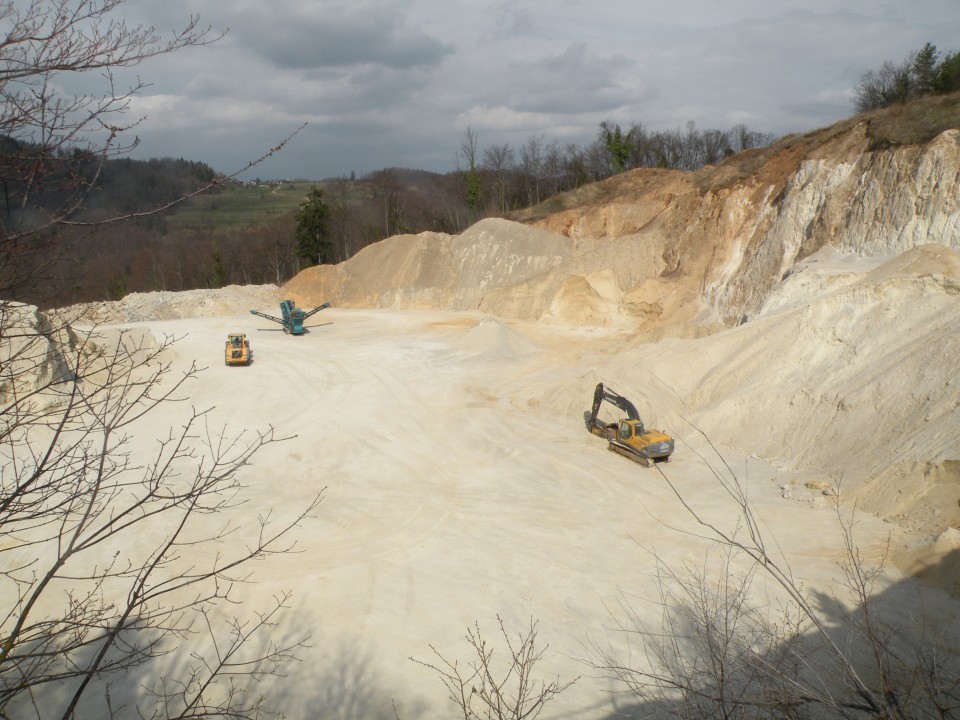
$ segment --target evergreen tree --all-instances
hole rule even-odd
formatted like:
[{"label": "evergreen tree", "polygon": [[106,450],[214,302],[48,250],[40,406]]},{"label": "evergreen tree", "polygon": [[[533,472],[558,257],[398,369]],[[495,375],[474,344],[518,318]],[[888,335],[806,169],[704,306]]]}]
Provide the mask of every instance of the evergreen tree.
[{"label": "evergreen tree", "polygon": [[614,174],[624,172],[628,167],[628,162],[631,151],[631,144],[629,138],[624,135],[619,124],[613,124],[605,121],[600,124],[600,135],[609,157],[611,168]]},{"label": "evergreen tree", "polygon": [[295,234],[298,257],[312,264],[323,264],[335,261],[333,243],[330,237],[328,225],[330,214],[330,208],[323,200],[322,191],[313,185],[306,199],[301,205],[297,218]]},{"label": "evergreen tree", "polygon": [[227,284],[228,270],[226,262],[222,254],[215,244],[212,245],[212,256],[213,274],[211,287],[218,288],[223,287]]},{"label": "evergreen tree", "polygon": [[960,89],[960,51],[945,57],[937,69],[937,74],[933,84],[934,91],[938,93],[948,93]]},{"label": "evergreen tree", "polygon": [[937,74],[938,51],[933,43],[927,42],[919,52],[914,56],[912,70],[913,93],[919,95],[926,95],[932,91]]}]

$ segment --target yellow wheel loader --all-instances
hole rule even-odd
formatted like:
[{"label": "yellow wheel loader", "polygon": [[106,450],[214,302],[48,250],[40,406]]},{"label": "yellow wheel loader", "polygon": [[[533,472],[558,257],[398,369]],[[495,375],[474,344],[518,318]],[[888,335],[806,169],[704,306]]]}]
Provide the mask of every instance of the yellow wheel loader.
[{"label": "yellow wheel loader", "polygon": [[[608,449],[648,467],[655,463],[668,461],[674,449],[674,438],[660,431],[646,429],[634,405],[629,400],[606,388],[599,382],[595,390],[591,414],[587,422],[588,429],[592,434],[608,439]],[[612,423],[604,423],[598,420],[601,404],[606,401],[625,412],[628,417]]]},{"label": "yellow wheel loader", "polygon": [[225,363],[228,366],[241,365],[249,365],[252,357],[249,342],[243,333],[232,333],[227,336],[225,348]]}]

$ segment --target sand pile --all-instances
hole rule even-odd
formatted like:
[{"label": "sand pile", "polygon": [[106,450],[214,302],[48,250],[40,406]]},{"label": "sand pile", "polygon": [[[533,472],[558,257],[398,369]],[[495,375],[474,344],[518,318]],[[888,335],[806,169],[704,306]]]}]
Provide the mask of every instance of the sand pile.
[{"label": "sand pile", "polygon": [[457,236],[431,232],[393,237],[368,247],[340,265],[309,268],[284,285],[284,289],[305,307],[330,302],[338,307],[400,309],[443,309],[453,311],[477,311],[505,318],[604,327],[614,326],[635,328],[650,308],[629,293],[664,269],[658,247],[646,238],[623,238],[614,243],[587,238],[575,239],[501,219],[486,219]]},{"label": "sand pile", "polygon": [[228,286],[223,288],[181,291],[162,291],[146,293],[130,293],[121,300],[88,303],[58,309],[57,314],[61,317],[73,319],[86,323],[106,324],[125,323],[152,320],[176,319],[243,314],[253,308],[274,315],[278,314],[277,306],[280,299],[277,286],[273,285],[256,286]]}]

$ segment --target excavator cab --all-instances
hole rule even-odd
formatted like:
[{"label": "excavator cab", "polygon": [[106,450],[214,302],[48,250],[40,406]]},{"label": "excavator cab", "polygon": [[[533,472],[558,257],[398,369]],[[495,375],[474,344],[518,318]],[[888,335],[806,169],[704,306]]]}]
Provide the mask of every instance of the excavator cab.
[{"label": "excavator cab", "polygon": [[642,421],[638,420],[620,420],[618,432],[620,439],[626,441],[632,438],[642,436],[644,433],[644,427]]}]

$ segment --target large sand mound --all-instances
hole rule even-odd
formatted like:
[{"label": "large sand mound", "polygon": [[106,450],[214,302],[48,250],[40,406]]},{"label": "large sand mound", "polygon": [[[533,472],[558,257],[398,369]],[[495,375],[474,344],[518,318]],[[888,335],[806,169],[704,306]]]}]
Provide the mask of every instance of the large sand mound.
[{"label": "large sand mound", "polygon": [[622,238],[613,243],[604,240],[571,238],[502,219],[486,219],[456,237],[440,233],[400,236],[369,246],[341,265],[316,267],[303,271],[285,285],[283,289],[304,306],[330,302],[337,306],[359,308],[474,310],[510,319],[537,320],[579,325],[635,327],[651,309],[640,296],[630,296],[646,281],[655,278],[665,267],[659,255],[661,249],[646,238]]}]

